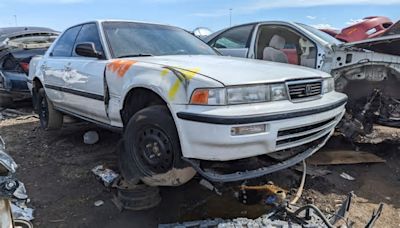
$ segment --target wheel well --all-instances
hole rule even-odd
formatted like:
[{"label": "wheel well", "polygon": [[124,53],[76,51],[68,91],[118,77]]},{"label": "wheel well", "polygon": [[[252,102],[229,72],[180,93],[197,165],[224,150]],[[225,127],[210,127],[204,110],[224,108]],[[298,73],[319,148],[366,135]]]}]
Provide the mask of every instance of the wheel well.
[{"label": "wheel well", "polygon": [[131,116],[132,116],[136,113],[144,108],[155,105],[163,105],[167,106],[166,102],[157,94],[154,92],[148,89],[142,88],[135,88],[130,91],[127,95],[124,101],[123,109],[121,111],[121,116],[124,126],[127,124]]},{"label": "wheel well", "polygon": [[43,86],[41,82],[38,78],[34,78],[33,81],[33,89],[37,91],[38,89],[43,88]]}]

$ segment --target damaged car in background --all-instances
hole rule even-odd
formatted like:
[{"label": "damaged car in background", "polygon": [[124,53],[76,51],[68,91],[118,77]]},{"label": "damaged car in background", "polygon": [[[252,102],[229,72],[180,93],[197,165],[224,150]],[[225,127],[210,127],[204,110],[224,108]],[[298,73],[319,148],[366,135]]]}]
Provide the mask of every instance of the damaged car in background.
[{"label": "damaged car in background", "polygon": [[347,112],[339,126],[340,132],[351,140],[361,142],[379,142],[385,140],[391,140],[395,141],[399,139],[400,115],[400,53],[399,49],[400,35],[398,35],[398,26],[393,25],[383,36],[356,42],[344,43],[325,33],[313,27],[304,24],[280,21],[268,21],[241,25],[225,29],[215,33],[204,39],[211,47],[215,48],[224,55],[263,60],[287,63],[317,69],[332,74],[335,79],[336,90],[348,94]]},{"label": "damaged car in background", "polygon": [[7,28],[0,28],[0,107],[7,107],[13,104],[13,102],[30,98],[30,93],[27,84],[27,76],[29,69],[29,63],[32,57],[38,55],[43,55],[47,49],[55,39],[59,33],[51,29],[38,27],[11,27]]},{"label": "damaged car in background", "polygon": [[[34,57],[30,63],[29,86],[35,99],[42,129],[60,129],[63,123],[63,115],[71,115],[123,133],[124,147],[121,153],[121,172],[126,179],[133,182],[139,178],[149,185],[177,186],[187,182],[198,172],[212,182],[228,182],[239,181],[259,177],[295,165],[313,154],[326,143],[345,112],[346,95],[335,91],[333,78],[329,74],[316,70],[276,63],[221,56],[217,52],[194,36],[179,28],[157,24],[108,20],[84,23],[69,28],[56,40],[43,57]],[[272,163],[270,157],[277,158]]]}]

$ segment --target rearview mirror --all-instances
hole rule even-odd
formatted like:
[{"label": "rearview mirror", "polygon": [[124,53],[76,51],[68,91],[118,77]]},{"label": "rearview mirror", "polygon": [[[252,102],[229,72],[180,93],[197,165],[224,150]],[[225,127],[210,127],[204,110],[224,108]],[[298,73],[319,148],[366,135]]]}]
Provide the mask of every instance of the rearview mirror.
[{"label": "rearview mirror", "polygon": [[82,56],[87,57],[102,58],[102,53],[98,52],[95,47],[94,43],[90,42],[83,42],[85,43],[80,43],[75,46],[75,50],[76,54]]}]

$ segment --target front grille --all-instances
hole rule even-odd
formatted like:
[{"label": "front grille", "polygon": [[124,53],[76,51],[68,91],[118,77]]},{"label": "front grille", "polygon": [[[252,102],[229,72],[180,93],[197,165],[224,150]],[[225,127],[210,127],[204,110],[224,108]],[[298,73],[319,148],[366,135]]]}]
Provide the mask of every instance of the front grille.
[{"label": "front grille", "polygon": [[312,124],[304,126],[287,129],[282,129],[278,131],[276,144],[278,147],[283,146],[288,146],[292,144],[298,144],[299,142],[311,140],[316,137],[318,138],[323,135],[327,134],[333,128],[337,118],[331,118],[326,120],[325,120]]},{"label": "front grille", "polygon": [[295,134],[311,130],[316,128],[321,127],[335,120],[335,118],[332,118],[325,121],[320,122],[315,124],[309,125],[302,127],[290,129],[284,130],[280,130],[278,133],[278,137],[280,136],[284,136],[288,135]]},{"label": "front grille", "polygon": [[287,84],[290,98],[293,100],[308,98],[317,96],[321,95],[322,86],[322,82],[319,80],[315,80],[311,81],[300,81],[288,82]]}]

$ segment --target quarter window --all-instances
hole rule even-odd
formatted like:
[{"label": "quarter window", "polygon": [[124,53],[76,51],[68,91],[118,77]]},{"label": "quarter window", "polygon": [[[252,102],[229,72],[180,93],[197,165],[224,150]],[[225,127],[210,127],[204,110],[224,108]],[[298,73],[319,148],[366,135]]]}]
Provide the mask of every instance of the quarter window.
[{"label": "quarter window", "polygon": [[66,30],[57,42],[54,47],[51,53],[51,56],[62,57],[70,57],[74,46],[75,40],[82,26],[76,26]]},{"label": "quarter window", "polygon": [[234,49],[243,48],[247,48],[250,35],[254,25],[246,25],[244,26],[236,27],[228,30],[224,32],[215,39],[211,46],[215,47],[216,48],[230,48]]}]

